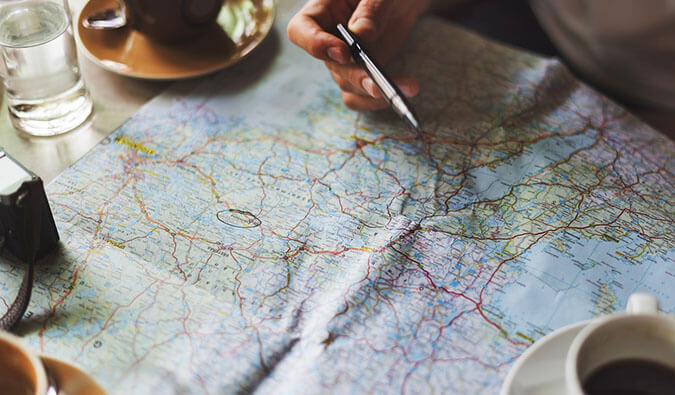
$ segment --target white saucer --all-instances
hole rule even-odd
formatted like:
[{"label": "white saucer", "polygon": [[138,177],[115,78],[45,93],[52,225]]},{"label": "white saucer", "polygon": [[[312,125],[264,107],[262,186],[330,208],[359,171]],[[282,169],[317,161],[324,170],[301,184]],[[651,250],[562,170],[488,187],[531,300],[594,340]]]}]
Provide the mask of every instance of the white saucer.
[{"label": "white saucer", "polygon": [[501,390],[501,395],[520,395],[524,394],[533,395],[541,394],[552,395],[565,395],[564,372],[567,352],[575,336],[591,321],[583,321],[560,328],[538,340],[517,359],[504,381]]}]

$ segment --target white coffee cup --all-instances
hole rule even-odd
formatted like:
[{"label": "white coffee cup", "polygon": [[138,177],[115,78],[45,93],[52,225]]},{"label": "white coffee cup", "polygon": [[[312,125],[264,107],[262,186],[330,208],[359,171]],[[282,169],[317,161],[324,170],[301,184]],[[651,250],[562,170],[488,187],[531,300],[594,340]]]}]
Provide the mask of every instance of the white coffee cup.
[{"label": "white coffee cup", "polygon": [[20,338],[6,332],[0,331],[0,393],[8,395],[19,394],[46,394],[48,386],[48,380],[44,366],[39,358],[24,345]]},{"label": "white coffee cup", "polygon": [[578,333],[569,349],[565,363],[565,380],[567,393],[573,395],[584,395],[583,384],[597,369],[612,362],[629,359],[638,359],[653,362],[675,369],[675,317],[659,312],[656,298],[652,295],[638,293],[630,296],[625,313],[612,315],[593,321]]}]

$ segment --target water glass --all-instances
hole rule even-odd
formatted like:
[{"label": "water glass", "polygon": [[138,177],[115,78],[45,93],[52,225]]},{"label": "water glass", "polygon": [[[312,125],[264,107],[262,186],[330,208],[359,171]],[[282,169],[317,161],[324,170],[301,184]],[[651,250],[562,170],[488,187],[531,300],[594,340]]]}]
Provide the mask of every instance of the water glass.
[{"label": "water glass", "polygon": [[10,117],[15,127],[31,135],[42,136],[50,136],[64,133],[77,127],[88,118],[92,110],[92,102],[80,73],[69,13],[64,0],[21,0],[19,1],[0,1],[0,72],[3,78]]}]

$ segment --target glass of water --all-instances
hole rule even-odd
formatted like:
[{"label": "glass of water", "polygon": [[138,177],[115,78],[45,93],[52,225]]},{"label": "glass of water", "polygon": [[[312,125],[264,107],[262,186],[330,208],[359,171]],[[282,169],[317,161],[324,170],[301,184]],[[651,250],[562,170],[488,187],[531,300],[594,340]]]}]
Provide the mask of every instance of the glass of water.
[{"label": "glass of water", "polygon": [[77,127],[88,118],[92,110],[92,102],[80,73],[69,14],[64,0],[17,0],[15,1],[0,1],[0,73],[3,78],[10,117],[14,126],[18,129],[35,136],[50,136],[64,133]]}]

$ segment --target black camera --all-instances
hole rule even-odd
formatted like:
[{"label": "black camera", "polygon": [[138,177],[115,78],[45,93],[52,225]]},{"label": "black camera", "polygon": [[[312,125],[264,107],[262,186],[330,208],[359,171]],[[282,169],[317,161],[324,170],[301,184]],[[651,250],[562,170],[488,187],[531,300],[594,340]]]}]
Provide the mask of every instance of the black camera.
[{"label": "black camera", "polygon": [[44,190],[42,180],[37,176],[22,166],[0,148],[0,253],[9,252],[16,258],[29,264],[16,297],[7,310],[0,318],[0,330],[11,330],[16,327],[27,308],[31,297],[35,261],[50,252],[58,245],[59,237]]},{"label": "black camera", "polygon": [[22,166],[0,148],[0,248],[8,251],[21,261],[29,263],[44,256],[57,246],[59,237],[44,190],[42,180],[37,176]]}]

